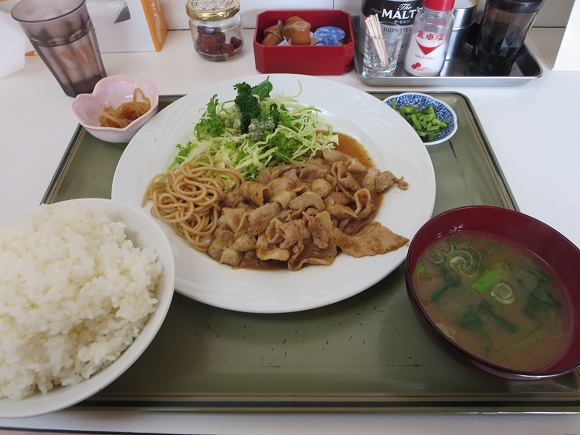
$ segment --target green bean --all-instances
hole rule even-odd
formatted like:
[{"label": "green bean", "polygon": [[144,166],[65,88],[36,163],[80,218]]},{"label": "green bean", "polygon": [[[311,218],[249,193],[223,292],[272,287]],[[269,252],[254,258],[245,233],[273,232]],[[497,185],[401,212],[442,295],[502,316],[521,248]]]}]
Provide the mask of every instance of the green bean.
[{"label": "green bean", "polygon": [[416,106],[407,105],[397,108],[397,104],[395,100],[391,100],[391,107],[401,115],[415,130],[423,142],[430,142],[434,140],[440,131],[448,127],[448,123],[438,119],[433,104],[420,111]]}]

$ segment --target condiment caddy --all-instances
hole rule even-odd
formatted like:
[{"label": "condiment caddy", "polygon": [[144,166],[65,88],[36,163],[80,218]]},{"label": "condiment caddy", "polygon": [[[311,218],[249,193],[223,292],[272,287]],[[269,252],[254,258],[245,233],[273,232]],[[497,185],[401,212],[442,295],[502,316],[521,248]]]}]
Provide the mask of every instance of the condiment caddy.
[{"label": "condiment caddy", "polygon": [[[314,75],[341,75],[353,69],[353,61],[355,40],[351,15],[343,11],[337,10],[268,10],[257,15],[253,43],[256,69],[262,73],[290,73]],[[275,45],[264,44],[267,34],[278,33],[276,29],[280,23],[284,34],[284,25],[290,17],[298,17],[309,24],[313,38],[319,29],[331,27],[341,29],[344,33],[339,45],[291,45],[279,43]]]},{"label": "condiment caddy", "polygon": [[[453,58],[445,61],[442,71],[438,76],[426,77],[419,77],[408,74],[404,69],[403,58],[400,58],[396,69],[390,77],[366,77],[363,73],[363,52],[357,49],[354,54],[354,68],[357,75],[362,82],[368,86],[387,87],[411,87],[415,86],[428,87],[447,87],[451,86],[474,87],[502,86],[519,86],[541,77],[543,73],[543,69],[535,57],[524,44],[519,51],[510,73],[503,76],[485,76],[469,75],[467,67],[468,60],[472,49],[472,45],[479,30],[479,25],[475,23],[470,27],[466,37],[466,42],[461,47],[457,48]],[[362,29],[360,24],[361,18],[354,16],[353,21],[353,27],[355,38],[359,41]]]}]

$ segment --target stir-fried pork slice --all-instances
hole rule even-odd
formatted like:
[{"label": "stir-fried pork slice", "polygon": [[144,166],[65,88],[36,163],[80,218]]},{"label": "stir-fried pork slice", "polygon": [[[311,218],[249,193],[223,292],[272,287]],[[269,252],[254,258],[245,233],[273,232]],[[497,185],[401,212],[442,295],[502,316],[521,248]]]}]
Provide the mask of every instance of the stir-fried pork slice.
[{"label": "stir-fried pork slice", "polygon": [[341,191],[334,191],[329,194],[325,199],[325,208],[329,211],[331,215],[338,219],[345,219],[356,218],[356,215],[352,208],[348,206],[353,200],[351,195]]},{"label": "stir-fried pork slice", "polygon": [[293,271],[300,270],[305,264],[320,265],[328,265],[333,263],[338,253],[337,248],[335,243],[331,241],[326,249],[319,249],[314,243],[313,240],[307,240],[302,246],[296,245],[293,250],[293,254],[288,261],[288,268]]},{"label": "stir-fried pork slice", "polygon": [[256,238],[246,233],[238,236],[235,240],[230,246],[229,248],[240,252],[244,252],[249,251],[255,249],[256,245]]},{"label": "stir-fried pork slice", "polygon": [[240,227],[247,230],[251,235],[257,236],[263,233],[266,229],[270,221],[282,212],[282,206],[278,203],[274,202],[263,205],[252,211],[244,213]]},{"label": "stir-fried pork slice", "polygon": [[371,222],[364,227],[358,234],[352,236],[346,235],[340,228],[335,228],[333,231],[334,240],[343,252],[357,258],[382,254],[398,249],[406,244],[409,240],[402,236],[396,234],[378,222]]},{"label": "stir-fried pork slice", "polygon": [[246,181],[240,185],[239,192],[243,198],[247,199],[251,201],[258,206],[261,206],[269,202],[273,194],[272,189],[268,185],[257,182],[251,181]]},{"label": "stir-fried pork slice", "polygon": [[393,174],[389,171],[380,172],[377,168],[372,168],[368,170],[368,174],[364,177],[362,182],[364,187],[368,188],[371,192],[380,193],[384,192],[391,186],[396,183],[399,188],[403,190],[406,190],[409,184],[402,179],[404,178],[398,178]]},{"label": "stir-fried pork slice", "polygon": [[265,261],[269,260],[286,261],[290,258],[290,250],[280,248],[275,245],[268,244],[267,238],[265,234],[261,234],[257,239],[256,246],[256,254],[259,259]]},{"label": "stir-fried pork slice", "polygon": [[281,248],[288,249],[295,245],[301,240],[310,237],[306,227],[306,223],[302,220],[293,220],[286,222],[282,222],[277,219],[273,219],[270,223],[265,233],[267,242],[272,245],[277,245]]},{"label": "stir-fried pork slice", "polygon": [[331,204],[327,206],[327,209],[332,216],[340,220],[350,219],[352,218],[356,218],[356,214],[349,206],[337,204]]},{"label": "stir-fried pork slice", "polygon": [[236,191],[235,193],[231,192],[227,193],[224,199],[223,207],[232,208],[234,208],[245,207],[244,200],[244,198]]},{"label": "stir-fried pork slice", "polygon": [[318,195],[322,198],[324,198],[332,191],[333,187],[325,178],[320,178],[315,180],[311,183],[310,188],[312,192]]},{"label": "stir-fried pork slice", "polygon": [[375,208],[372,202],[371,194],[369,190],[364,188],[357,191],[354,196],[356,207],[354,212],[358,219],[366,219],[374,212]]},{"label": "stir-fried pork slice", "polygon": [[221,263],[227,264],[235,267],[239,265],[242,261],[246,252],[254,250],[256,247],[256,238],[246,233],[236,238],[231,245],[223,249],[218,261]]},{"label": "stir-fried pork slice", "polygon": [[259,182],[263,184],[268,184],[272,179],[272,173],[270,169],[266,168],[259,172],[255,178],[257,182]]},{"label": "stir-fried pork slice", "polygon": [[355,192],[362,187],[353,174],[348,171],[346,166],[344,162],[335,162],[332,166],[331,172],[333,176],[337,179],[339,186],[346,190],[351,192]]},{"label": "stir-fried pork slice", "polygon": [[280,191],[273,195],[271,199],[272,202],[276,202],[280,204],[282,208],[283,209],[287,209],[289,206],[290,201],[291,201],[296,197],[296,193],[292,191]]},{"label": "stir-fried pork slice", "polygon": [[221,213],[221,215],[218,220],[218,226],[223,227],[233,232],[236,232],[240,226],[244,213],[248,210],[244,207],[235,208],[223,207]]},{"label": "stir-fried pork slice", "polygon": [[225,248],[222,253],[218,261],[223,264],[227,264],[231,266],[238,266],[241,262],[243,258],[243,253],[235,250],[231,248]]},{"label": "stir-fried pork slice", "polygon": [[223,228],[217,228],[214,234],[214,238],[211,243],[208,249],[207,254],[212,258],[217,261],[219,261],[224,250],[232,244],[235,240],[234,233],[230,230]]},{"label": "stir-fried pork slice", "polygon": [[297,210],[305,210],[306,208],[313,207],[322,212],[325,208],[324,202],[320,196],[313,192],[308,191],[298,196],[289,202],[289,208]]},{"label": "stir-fried pork slice", "polygon": [[322,149],[322,154],[325,160],[329,162],[338,162],[340,161],[345,162],[352,158],[348,155],[337,150],[333,149],[324,149],[323,151]]},{"label": "stir-fried pork slice", "polygon": [[302,187],[303,183],[298,179],[282,177],[274,178],[267,184],[272,190],[272,195],[275,196],[283,192],[294,192],[299,191]]},{"label": "stir-fried pork slice", "polygon": [[345,162],[346,167],[348,171],[348,172],[352,173],[356,175],[363,176],[367,174],[368,168],[362,164],[359,160],[355,158],[351,158]]},{"label": "stir-fried pork slice", "polygon": [[332,239],[333,224],[330,213],[328,211],[324,211],[313,216],[308,217],[308,228],[311,234],[314,244],[321,249],[327,249]]},{"label": "stir-fried pork slice", "polygon": [[330,205],[336,204],[341,205],[347,205],[352,202],[353,198],[352,195],[346,193],[341,191],[334,191],[329,194],[325,199],[325,204],[327,208]]},{"label": "stir-fried pork slice", "polygon": [[307,164],[300,167],[298,176],[301,181],[305,183],[311,183],[316,180],[324,177],[328,173],[328,169],[324,166],[316,164]]}]

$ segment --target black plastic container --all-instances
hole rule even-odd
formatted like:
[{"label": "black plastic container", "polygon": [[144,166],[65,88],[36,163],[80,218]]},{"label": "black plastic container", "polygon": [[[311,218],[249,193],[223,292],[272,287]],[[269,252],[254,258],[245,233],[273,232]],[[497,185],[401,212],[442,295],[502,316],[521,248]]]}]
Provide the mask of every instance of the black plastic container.
[{"label": "black plastic container", "polygon": [[527,33],[545,0],[487,0],[480,28],[468,64],[469,74],[487,76],[499,76],[506,75],[510,72],[519,50],[524,43]]}]

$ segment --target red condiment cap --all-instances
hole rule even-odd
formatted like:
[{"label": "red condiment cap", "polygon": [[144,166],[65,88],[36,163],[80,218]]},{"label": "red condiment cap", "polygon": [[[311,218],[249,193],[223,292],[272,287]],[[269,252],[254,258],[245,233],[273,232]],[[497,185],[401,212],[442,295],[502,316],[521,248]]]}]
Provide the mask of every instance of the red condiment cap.
[{"label": "red condiment cap", "polygon": [[454,8],[455,0],[424,0],[424,7],[425,7],[432,10],[441,11],[448,11],[453,9]]}]

